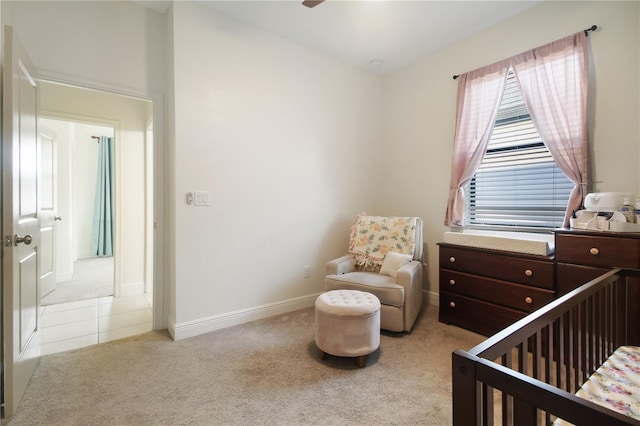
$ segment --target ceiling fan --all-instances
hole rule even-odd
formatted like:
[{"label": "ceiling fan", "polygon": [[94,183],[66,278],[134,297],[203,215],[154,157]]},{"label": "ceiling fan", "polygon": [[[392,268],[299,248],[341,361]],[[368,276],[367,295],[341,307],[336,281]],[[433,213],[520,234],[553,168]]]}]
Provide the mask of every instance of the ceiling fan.
[{"label": "ceiling fan", "polygon": [[324,2],[324,0],[305,0],[301,3],[305,6],[309,8],[312,8]]}]

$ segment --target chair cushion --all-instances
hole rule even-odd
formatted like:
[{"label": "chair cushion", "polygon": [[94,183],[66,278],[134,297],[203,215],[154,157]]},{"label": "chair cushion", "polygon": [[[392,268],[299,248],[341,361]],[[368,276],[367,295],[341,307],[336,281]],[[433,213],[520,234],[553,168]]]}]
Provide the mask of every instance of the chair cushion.
[{"label": "chair cushion", "polygon": [[387,275],[397,280],[397,273],[400,268],[412,260],[411,256],[407,254],[402,254],[394,252],[389,252],[385,257],[382,265],[380,269],[380,274]]},{"label": "chair cushion", "polygon": [[381,304],[402,307],[404,304],[404,287],[396,284],[394,279],[389,276],[380,274],[373,272],[351,272],[351,273],[336,275],[328,275],[325,279],[325,291],[342,289],[357,290],[368,292],[373,294],[379,299]]}]

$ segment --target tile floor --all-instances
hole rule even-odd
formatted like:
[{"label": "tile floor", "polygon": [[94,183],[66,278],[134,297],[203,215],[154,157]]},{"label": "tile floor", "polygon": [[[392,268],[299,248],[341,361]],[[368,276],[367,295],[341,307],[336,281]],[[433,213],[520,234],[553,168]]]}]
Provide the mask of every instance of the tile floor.
[{"label": "tile floor", "polygon": [[152,330],[152,295],[133,295],[116,298],[111,296],[53,305],[44,306],[41,321],[42,355],[50,354],[79,348],[144,333]]}]

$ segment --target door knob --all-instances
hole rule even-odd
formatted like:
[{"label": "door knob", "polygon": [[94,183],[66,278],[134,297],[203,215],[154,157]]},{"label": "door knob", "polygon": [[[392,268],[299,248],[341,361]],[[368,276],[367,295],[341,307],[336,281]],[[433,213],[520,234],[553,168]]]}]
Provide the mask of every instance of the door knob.
[{"label": "door knob", "polygon": [[55,216],[54,219],[56,221],[60,221],[63,219],[59,216]]},{"label": "door knob", "polygon": [[28,234],[23,237],[21,237],[16,234],[14,237],[14,242],[15,246],[16,246],[21,243],[24,243],[25,245],[29,245],[32,243],[33,239],[31,235],[28,235]]}]

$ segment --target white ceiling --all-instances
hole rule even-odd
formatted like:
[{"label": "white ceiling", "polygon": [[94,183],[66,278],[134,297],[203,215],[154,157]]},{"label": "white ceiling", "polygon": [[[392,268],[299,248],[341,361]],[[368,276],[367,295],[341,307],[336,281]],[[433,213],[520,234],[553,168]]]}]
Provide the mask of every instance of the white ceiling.
[{"label": "white ceiling", "polygon": [[[218,12],[303,44],[369,70],[382,74],[394,71],[446,46],[539,4],[542,0],[457,1],[412,0],[328,0],[312,9],[302,6],[302,0],[261,0],[257,1],[243,0],[228,1],[214,0],[195,0],[200,3]],[[382,61],[381,65],[375,66],[375,61]]]}]

